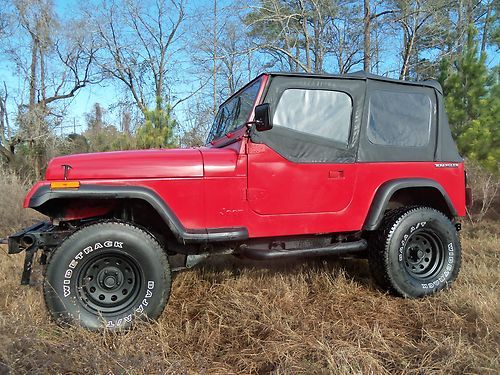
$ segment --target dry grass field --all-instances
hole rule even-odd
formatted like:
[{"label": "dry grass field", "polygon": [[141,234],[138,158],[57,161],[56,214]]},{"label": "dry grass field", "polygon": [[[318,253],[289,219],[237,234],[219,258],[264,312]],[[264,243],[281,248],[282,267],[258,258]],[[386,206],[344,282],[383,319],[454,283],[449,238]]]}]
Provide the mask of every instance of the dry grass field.
[{"label": "dry grass field", "polygon": [[[463,266],[457,282],[449,291],[421,300],[407,300],[384,294],[370,281],[366,261],[351,259],[329,259],[268,265],[231,260],[209,264],[176,275],[169,304],[160,319],[123,334],[97,334],[78,329],[61,329],[50,321],[44,309],[39,268],[33,275],[34,287],[19,286],[23,255],[8,256],[5,247],[0,247],[0,373],[85,374],[151,374],[160,373],[193,374],[268,374],[497,374],[500,370],[500,222],[488,221],[474,226],[466,225],[462,232]],[[19,208],[24,192],[17,181],[4,177],[0,183],[0,238],[34,219]]]}]

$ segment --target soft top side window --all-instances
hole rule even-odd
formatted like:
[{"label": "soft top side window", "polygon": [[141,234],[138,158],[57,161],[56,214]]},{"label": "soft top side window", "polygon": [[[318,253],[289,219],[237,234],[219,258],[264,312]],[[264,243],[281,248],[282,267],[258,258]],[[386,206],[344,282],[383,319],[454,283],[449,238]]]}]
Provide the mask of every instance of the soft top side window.
[{"label": "soft top side window", "polygon": [[374,90],[370,96],[368,124],[367,131],[368,139],[372,144],[384,146],[411,147],[422,147],[428,145],[430,139],[433,111],[431,98],[424,93],[394,92],[383,90]]},{"label": "soft top side window", "polygon": [[351,97],[344,92],[330,90],[308,89],[299,89],[291,88],[285,90],[281,96],[274,112],[273,121],[273,126],[283,127],[297,132],[329,139],[347,147],[349,140],[351,124],[351,119],[353,103]]}]

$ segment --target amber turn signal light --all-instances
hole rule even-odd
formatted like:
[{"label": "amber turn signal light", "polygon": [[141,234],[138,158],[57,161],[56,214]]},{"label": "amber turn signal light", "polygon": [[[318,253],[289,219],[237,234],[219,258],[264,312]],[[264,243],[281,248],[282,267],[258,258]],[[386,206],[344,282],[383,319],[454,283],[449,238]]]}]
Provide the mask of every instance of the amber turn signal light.
[{"label": "amber turn signal light", "polygon": [[78,189],[80,186],[80,182],[78,181],[57,181],[55,182],[50,182],[52,183],[50,185],[51,189]]}]

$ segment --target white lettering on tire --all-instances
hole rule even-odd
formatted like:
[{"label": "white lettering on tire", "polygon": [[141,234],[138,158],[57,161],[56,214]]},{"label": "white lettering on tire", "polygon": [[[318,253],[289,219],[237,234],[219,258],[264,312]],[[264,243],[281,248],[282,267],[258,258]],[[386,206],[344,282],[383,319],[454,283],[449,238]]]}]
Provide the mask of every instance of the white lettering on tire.
[{"label": "white lettering on tire", "polygon": [[123,242],[107,240],[102,243],[98,242],[91,246],[87,246],[74,257],[69,264],[67,270],[65,271],[63,283],[63,295],[65,298],[69,297],[71,293],[70,284],[70,280],[73,274],[73,271],[80,261],[83,260],[84,256],[89,254],[94,251],[99,249],[112,247],[123,249]]},{"label": "white lettering on tire", "polygon": [[[65,299],[71,295],[71,290],[70,285],[73,274],[73,270],[75,269],[79,262],[83,260],[85,256],[97,250],[105,248],[118,248],[123,249],[123,242],[107,240],[102,243],[98,242],[91,246],[87,246],[74,257],[68,265],[68,267],[64,274],[63,283],[63,295]],[[144,313],[144,308],[149,305],[149,300],[153,295],[153,290],[155,286],[155,282],[152,280],[147,281],[147,289],[143,299],[141,301],[140,305],[134,308],[134,312],[120,319],[107,321],[106,326],[108,328],[115,328],[120,326],[125,323],[131,323],[134,317],[135,316]]]},{"label": "white lettering on tire", "polygon": [[422,283],[421,285],[423,289],[432,289],[438,286],[443,283],[445,283],[446,280],[450,274],[453,268],[454,258],[454,250],[453,243],[451,242],[447,245],[448,253],[448,263],[444,269],[444,272],[435,280],[431,282],[426,284]]},{"label": "white lettering on tire", "polygon": [[151,298],[153,294],[152,291],[154,288],[155,282],[150,280],[147,284],[147,290],[144,298],[141,303],[138,307],[134,309],[135,312],[128,315],[122,318],[115,320],[108,320],[106,324],[106,328],[116,328],[120,327],[124,323],[130,323],[135,315],[139,315],[144,313],[144,309],[149,303],[149,298]]},{"label": "white lettering on tire", "polygon": [[412,233],[416,230],[424,227],[427,223],[426,221],[422,221],[411,227],[409,231],[410,234],[406,234],[404,235],[402,240],[401,241],[401,246],[399,247],[398,256],[398,260],[399,262],[403,262],[404,254],[404,249],[406,245],[408,239]]}]

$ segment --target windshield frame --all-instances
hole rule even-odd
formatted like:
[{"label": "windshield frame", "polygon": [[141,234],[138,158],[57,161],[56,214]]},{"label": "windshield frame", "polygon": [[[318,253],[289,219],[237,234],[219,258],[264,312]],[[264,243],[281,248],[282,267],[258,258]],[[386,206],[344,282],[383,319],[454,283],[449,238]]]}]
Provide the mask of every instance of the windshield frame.
[{"label": "windshield frame", "polygon": [[[261,95],[263,85],[265,81],[264,78],[265,74],[261,74],[248,83],[225,100],[218,108],[218,110],[205,142],[206,145],[214,145],[217,141],[221,139],[226,135],[236,132],[242,128],[252,117],[255,106]],[[216,134],[212,134],[216,131],[216,120],[220,117],[222,108],[223,109],[235,99],[234,106],[238,112],[237,119],[240,115],[239,112],[241,109],[241,96],[244,92],[255,84],[258,84],[256,93],[249,112],[242,122],[233,128],[225,131],[221,128]],[[231,115],[233,110],[230,111]]]}]

